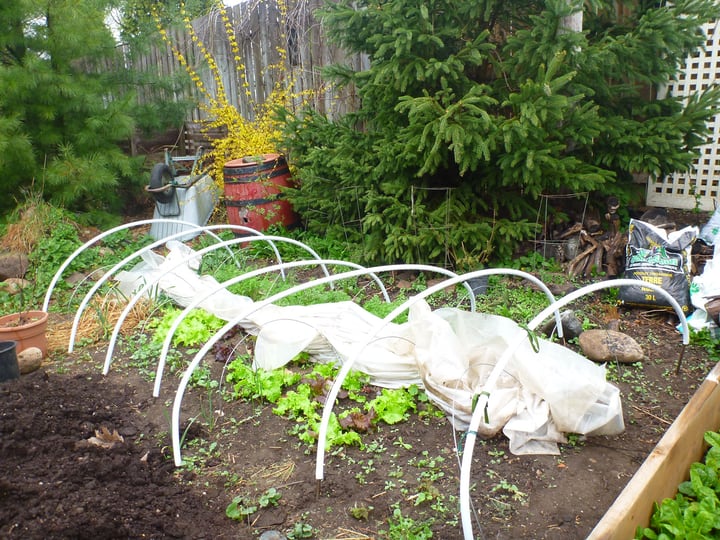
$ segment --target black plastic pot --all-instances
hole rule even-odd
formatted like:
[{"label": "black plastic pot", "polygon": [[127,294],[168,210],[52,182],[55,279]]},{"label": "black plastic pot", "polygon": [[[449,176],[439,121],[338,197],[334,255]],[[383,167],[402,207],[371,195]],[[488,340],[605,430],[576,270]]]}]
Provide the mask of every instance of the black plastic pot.
[{"label": "black plastic pot", "polygon": [[0,382],[16,379],[20,378],[20,372],[16,352],[16,341],[0,341]]},{"label": "black plastic pot", "polygon": [[476,296],[483,295],[487,293],[488,283],[488,276],[478,276],[480,277],[471,278],[466,281],[470,286]]}]

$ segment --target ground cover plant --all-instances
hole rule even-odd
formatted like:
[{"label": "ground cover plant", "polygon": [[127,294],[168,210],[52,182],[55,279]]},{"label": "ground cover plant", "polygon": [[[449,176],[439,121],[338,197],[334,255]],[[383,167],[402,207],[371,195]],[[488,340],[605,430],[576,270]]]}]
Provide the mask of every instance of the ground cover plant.
[{"label": "ground cover plant", "polygon": [[[169,406],[174,394],[177,376],[216,323],[199,312],[179,332],[159,399],[150,397],[161,333],[178,310],[162,300],[124,339],[107,378],[100,375],[106,336],[87,340],[71,355],[56,346],[42,370],[0,386],[2,481],[0,487],[2,534],[7,537],[122,537],[253,538],[268,530],[280,530],[289,538],[461,538],[458,510],[458,459],[465,439],[426,401],[419,387],[394,392],[370,386],[360,373],[352,376],[337,408],[336,437],[327,452],[325,480],[318,484],[314,479],[315,415],[336,367],[316,364],[301,355],[283,369],[265,373],[248,369],[254,341],[237,329],[224,337],[194,377],[183,408],[183,466],[175,469],[169,449]],[[717,342],[707,333],[694,336],[678,375],[674,373],[681,347],[679,336],[665,313],[618,309],[607,293],[578,306],[587,326],[603,326],[610,316],[618,318],[622,329],[643,343],[647,359],[634,365],[612,364],[607,376],[622,389],[627,431],[616,437],[570,437],[557,456],[513,456],[503,435],[476,443],[471,493],[478,538],[579,538],[587,535],[718,358]],[[546,302],[542,294],[513,280],[493,278],[480,308],[526,321]],[[342,294],[374,309],[387,307],[376,300],[377,289],[361,281],[302,301],[327,301],[326,294]],[[388,280],[392,298],[405,298],[426,287],[433,277],[399,273]],[[248,284],[246,293],[271,294],[285,285],[276,277]],[[433,299],[433,305],[464,305],[467,293],[462,288]],[[565,285],[567,279],[549,263],[541,268],[545,282]],[[223,256],[203,262],[209,271],[228,271]],[[321,274],[315,267],[287,279],[311,279]],[[71,303],[71,291],[60,290],[58,307]],[[253,251],[237,250],[251,263]],[[102,260],[91,256],[90,267]],[[517,264],[532,264],[531,257]]]}]

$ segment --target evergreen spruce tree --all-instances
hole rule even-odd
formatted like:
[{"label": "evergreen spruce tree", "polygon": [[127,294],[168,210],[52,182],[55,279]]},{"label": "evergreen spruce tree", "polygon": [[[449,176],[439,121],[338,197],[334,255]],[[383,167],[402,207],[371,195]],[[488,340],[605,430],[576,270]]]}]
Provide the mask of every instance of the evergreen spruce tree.
[{"label": "evergreen spruce tree", "polygon": [[[653,96],[653,89],[668,82],[677,72],[687,56],[704,43],[700,25],[719,16],[719,9],[712,0],[682,0],[671,3],[652,2],[485,0],[475,2],[344,0],[328,4],[322,15],[330,39],[351,53],[367,54],[371,67],[359,73],[338,64],[325,73],[336,84],[355,84],[362,99],[361,109],[335,121],[308,111],[297,115],[283,111],[288,126],[284,140],[303,185],[293,196],[294,203],[307,218],[310,229],[351,237],[363,246],[368,261],[441,261],[449,253],[456,263],[480,264],[490,255],[507,261],[519,241],[532,237],[540,194],[586,191],[626,197],[633,173],[645,172],[655,176],[689,167],[720,95],[714,88],[695,96],[684,106],[677,98]],[[564,24],[583,8],[583,32],[570,31]],[[354,229],[343,225],[361,219],[363,227]]]},{"label": "evergreen spruce tree", "polygon": [[[0,203],[0,209],[8,209],[21,199],[23,190],[34,189],[55,203],[75,210],[118,211],[125,195],[137,190],[148,181],[141,173],[142,160],[128,157],[120,145],[127,145],[137,126],[158,127],[159,123],[151,119],[152,107],[139,108],[135,101],[134,88],[147,81],[127,69],[118,53],[117,43],[106,23],[106,17],[116,3],[112,0],[17,0],[0,3],[0,187],[6,195]],[[182,121],[184,110],[171,112],[166,108],[161,111],[165,118],[173,117]],[[155,109],[154,120],[160,116]]]}]

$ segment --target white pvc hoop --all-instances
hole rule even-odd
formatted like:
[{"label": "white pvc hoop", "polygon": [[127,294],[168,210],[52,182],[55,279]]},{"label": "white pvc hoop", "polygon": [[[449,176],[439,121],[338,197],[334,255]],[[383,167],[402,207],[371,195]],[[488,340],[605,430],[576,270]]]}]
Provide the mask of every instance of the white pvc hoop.
[{"label": "white pvc hoop", "polygon": [[[122,230],[159,222],[173,223],[197,227],[195,223],[180,220],[164,219],[148,219],[128,223],[110,229],[94,237],[75,250],[63,263],[56,272],[49,286],[44,299],[42,310],[47,312],[49,305],[51,296],[54,289],[62,274],[77,256],[92,245],[106,237]],[[231,228],[262,236],[261,232],[251,228],[242,226],[229,226]],[[220,240],[219,236],[208,230],[208,234]]]},{"label": "white pvc hoop", "polygon": [[[468,429],[462,459],[460,481],[460,509],[463,531],[465,540],[474,540],[470,510],[470,472],[477,431],[483,416],[483,412],[489,400],[490,393],[510,357],[515,351],[528,337],[528,331],[519,332],[511,347],[505,351],[486,380],[472,415]],[[547,318],[553,310],[557,310],[585,295],[602,289],[626,286],[635,286],[639,284],[663,295],[669,302],[678,316],[682,325],[683,345],[689,344],[690,338],[689,328],[686,317],[677,301],[668,292],[658,285],[634,279],[617,279],[590,284],[575,291],[558,300],[539,313],[527,326],[530,331],[535,330],[539,324]]]},{"label": "white pvc hoop", "polygon": [[[81,302],[76,312],[73,322],[69,340],[68,353],[73,351],[77,331],[82,314],[93,295],[119,270],[128,263],[137,257],[169,241],[195,231],[206,232],[223,229],[233,228],[239,226],[217,225],[210,226],[199,226],[193,229],[177,232],[162,239],[154,242],[136,251],[132,254],[126,257],[115,265],[94,284]],[[279,262],[282,262],[276,247],[271,243],[275,252]],[[265,235],[260,235],[261,238]]]},{"label": "white pvc hoop", "polygon": [[[200,349],[184,372],[177,389],[173,405],[171,421],[171,434],[175,466],[182,466],[179,429],[180,410],[184,393],[194,370],[219,339],[239,322],[258,310],[276,301],[306,289],[344,279],[361,276],[370,272],[378,272],[404,270],[428,271],[453,276],[453,284],[461,283],[468,278],[458,276],[453,272],[446,269],[429,265],[409,264],[398,264],[374,267],[346,272],[332,276],[297,285],[285,291],[280,292],[260,302],[255,303],[250,310],[232,319],[224,326]],[[470,286],[464,284],[471,294],[474,302],[474,294]],[[467,276],[485,275],[481,273],[474,273]],[[441,287],[436,287],[432,288],[439,291]],[[488,273],[488,269],[480,272]]]},{"label": "white pvc hoop", "polygon": [[[265,235],[236,238],[222,242],[204,248],[181,260],[160,274],[149,280],[133,295],[121,313],[114,327],[109,343],[102,374],[106,375],[109,371],[112,356],[122,325],[132,309],[143,296],[148,291],[154,286],[165,276],[171,273],[188,262],[207,253],[223,247],[228,247],[235,244],[256,241],[282,241],[305,248],[315,258],[315,262],[321,266],[325,275],[329,277],[329,272],[317,253],[304,243],[293,239],[278,236]],[[281,264],[266,268],[281,271],[282,275],[287,267]],[[221,289],[213,289],[213,294]],[[264,274],[267,269],[262,269]]]}]

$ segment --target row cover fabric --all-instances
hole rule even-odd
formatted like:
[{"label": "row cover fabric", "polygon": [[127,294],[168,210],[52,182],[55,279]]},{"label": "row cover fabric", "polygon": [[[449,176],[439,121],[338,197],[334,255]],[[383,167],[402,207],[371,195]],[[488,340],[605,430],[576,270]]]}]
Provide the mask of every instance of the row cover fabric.
[{"label": "row cover fabric", "polygon": [[720,297],[720,242],[714,244],[713,257],[705,263],[702,274],[694,276],[690,288],[690,297],[694,310],[692,314],[688,319],[690,326],[698,330],[715,327],[717,326],[707,312],[705,306],[708,301],[714,298]]},{"label": "row cover fabric", "polygon": [[[267,370],[282,367],[303,350],[318,362],[355,360],[353,368],[368,374],[375,385],[394,388],[416,384],[424,388],[429,398],[444,411],[457,429],[468,429],[475,397],[484,391],[490,395],[479,435],[492,437],[502,430],[509,440],[513,454],[559,454],[557,444],[566,441],[564,433],[587,435],[615,435],[625,430],[619,389],[605,380],[605,368],[558,344],[538,338],[537,353],[527,339],[527,332],[509,318],[451,308],[433,309],[422,299],[410,307],[407,323],[382,325],[382,320],[351,301],[304,306],[267,306],[255,310],[253,300],[223,290],[202,302],[201,308],[227,321],[243,316],[239,323],[245,330],[257,336],[253,365]],[[199,262],[189,247],[178,242],[167,242],[170,252],[166,258],[153,253],[131,271],[118,274],[117,278],[124,293],[129,295],[148,280],[160,278],[157,286],[181,306],[186,306],[219,286],[213,277],[196,274]],[[510,355],[495,388],[485,388],[486,379],[503,355]],[[188,258],[191,263],[175,268],[179,261]]]}]

